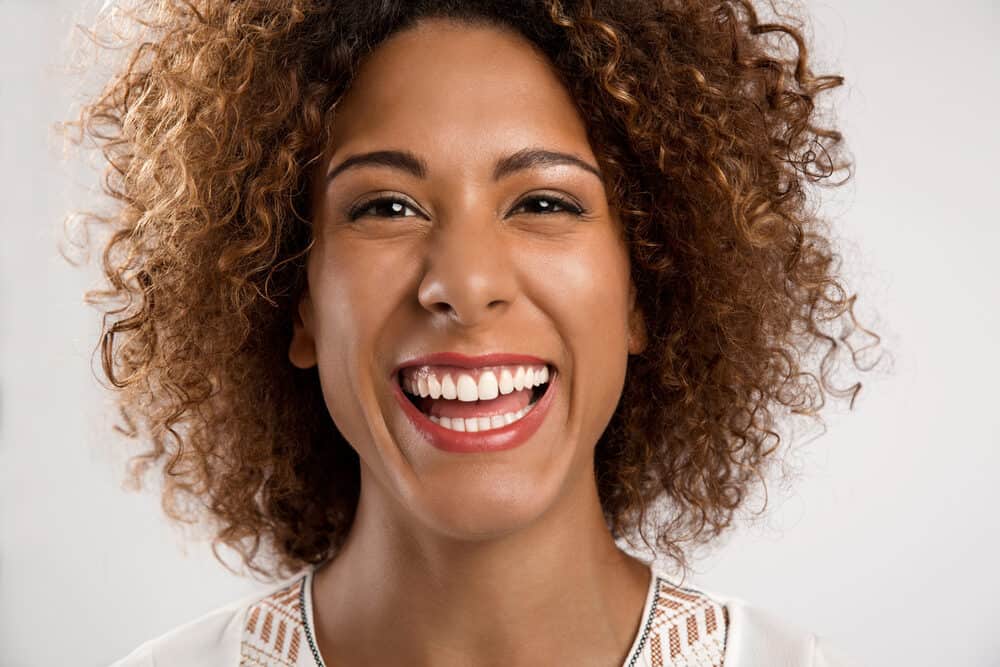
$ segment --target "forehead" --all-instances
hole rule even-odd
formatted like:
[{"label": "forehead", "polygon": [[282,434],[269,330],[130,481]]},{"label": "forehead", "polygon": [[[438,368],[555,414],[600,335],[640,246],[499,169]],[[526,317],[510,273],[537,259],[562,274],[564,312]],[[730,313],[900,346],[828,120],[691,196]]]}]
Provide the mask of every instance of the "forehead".
[{"label": "forehead", "polygon": [[571,97],[544,55],[522,36],[510,30],[495,27],[473,26],[444,19],[428,19],[387,39],[364,60],[349,91],[338,105],[332,130],[331,153],[401,146],[429,156],[432,170],[435,162],[456,165],[488,155],[539,145],[592,158],[585,127]]}]

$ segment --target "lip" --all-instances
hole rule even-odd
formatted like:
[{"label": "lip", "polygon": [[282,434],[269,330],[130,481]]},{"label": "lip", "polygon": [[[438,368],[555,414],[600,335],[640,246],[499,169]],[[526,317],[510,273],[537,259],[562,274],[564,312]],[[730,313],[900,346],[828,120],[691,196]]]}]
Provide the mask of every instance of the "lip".
[{"label": "lip", "polygon": [[[514,448],[524,443],[539,429],[553,402],[560,385],[560,373],[551,370],[550,380],[544,394],[520,420],[497,429],[479,432],[464,432],[454,431],[433,422],[406,397],[398,381],[392,381],[393,392],[398,404],[414,426],[429,443],[438,449],[452,453],[478,453],[500,451]],[[516,355],[486,355],[490,356],[515,357],[514,363],[533,358]],[[482,363],[482,357],[476,357],[476,366],[494,365],[499,362]],[[544,364],[542,360],[529,362]],[[453,358],[449,363],[456,365]],[[440,359],[432,363],[441,363]],[[421,360],[420,363],[431,363]]]},{"label": "lip", "polygon": [[532,355],[505,353],[494,353],[475,356],[470,356],[455,352],[440,352],[418,357],[401,363],[393,369],[391,376],[395,377],[401,369],[414,366],[430,365],[453,366],[467,368],[476,368],[489,366],[512,365],[518,364],[547,365],[554,370],[556,365],[546,360]]}]

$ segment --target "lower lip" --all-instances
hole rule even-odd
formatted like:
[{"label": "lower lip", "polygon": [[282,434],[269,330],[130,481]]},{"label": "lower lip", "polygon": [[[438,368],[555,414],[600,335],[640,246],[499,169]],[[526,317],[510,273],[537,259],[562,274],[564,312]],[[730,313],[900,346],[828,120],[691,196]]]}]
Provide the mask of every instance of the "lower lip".
[{"label": "lower lip", "polygon": [[498,451],[514,448],[524,443],[540,426],[552,403],[559,384],[559,374],[553,371],[548,386],[544,394],[520,420],[499,428],[478,432],[462,432],[451,430],[433,422],[406,398],[397,380],[392,382],[396,399],[411,422],[422,435],[435,447],[441,450],[454,453],[476,453]]}]

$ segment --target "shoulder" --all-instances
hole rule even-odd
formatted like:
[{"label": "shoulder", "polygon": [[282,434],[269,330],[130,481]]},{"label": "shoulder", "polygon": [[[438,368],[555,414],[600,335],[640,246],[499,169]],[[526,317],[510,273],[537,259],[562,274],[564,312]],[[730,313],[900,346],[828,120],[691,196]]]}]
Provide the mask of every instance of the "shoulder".
[{"label": "shoulder", "polygon": [[247,658],[260,660],[249,664],[296,665],[299,634],[301,630],[299,600],[298,594],[304,574],[236,600],[194,619],[142,644],[126,656],[114,663],[110,667],[219,667],[243,665]]},{"label": "shoulder", "polygon": [[791,667],[858,667],[858,663],[841,654],[831,641],[804,628],[768,610],[739,598],[729,597],[715,593],[715,597],[722,598],[729,612],[730,624],[726,655],[726,667],[786,666]]},{"label": "shoulder", "polygon": [[679,586],[660,572],[656,603],[649,618],[648,646],[644,652],[650,659],[648,665],[675,664],[733,667],[859,667],[856,663],[845,658],[825,639],[796,625],[765,609],[737,597],[701,588]]}]

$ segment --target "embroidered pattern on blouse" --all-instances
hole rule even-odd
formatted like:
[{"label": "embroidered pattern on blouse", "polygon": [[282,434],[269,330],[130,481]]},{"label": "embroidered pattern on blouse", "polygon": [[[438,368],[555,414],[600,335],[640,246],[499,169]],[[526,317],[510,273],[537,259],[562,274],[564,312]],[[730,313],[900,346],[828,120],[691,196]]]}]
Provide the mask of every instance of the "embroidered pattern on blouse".
[{"label": "embroidered pattern on blouse", "polygon": [[658,578],[656,595],[653,602],[653,609],[636,653],[628,664],[632,667],[640,665],[644,667],[722,667],[728,623],[728,613],[725,607],[701,592],[675,586],[662,578]]},{"label": "embroidered pattern on blouse", "polygon": [[[658,576],[650,610],[644,616],[644,625],[637,648],[625,667],[722,667],[729,620],[726,607],[697,590],[679,587]],[[322,664],[306,621],[304,601],[306,575],[287,586],[255,602],[248,609],[240,650],[240,667],[310,667]]]},{"label": "embroidered pattern on blouse", "polygon": [[297,667],[304,642],[301,601],[299,593],[302,577],[286,587],[274,592],[251,605],[248,609],[240,647],[240,667]]}]

